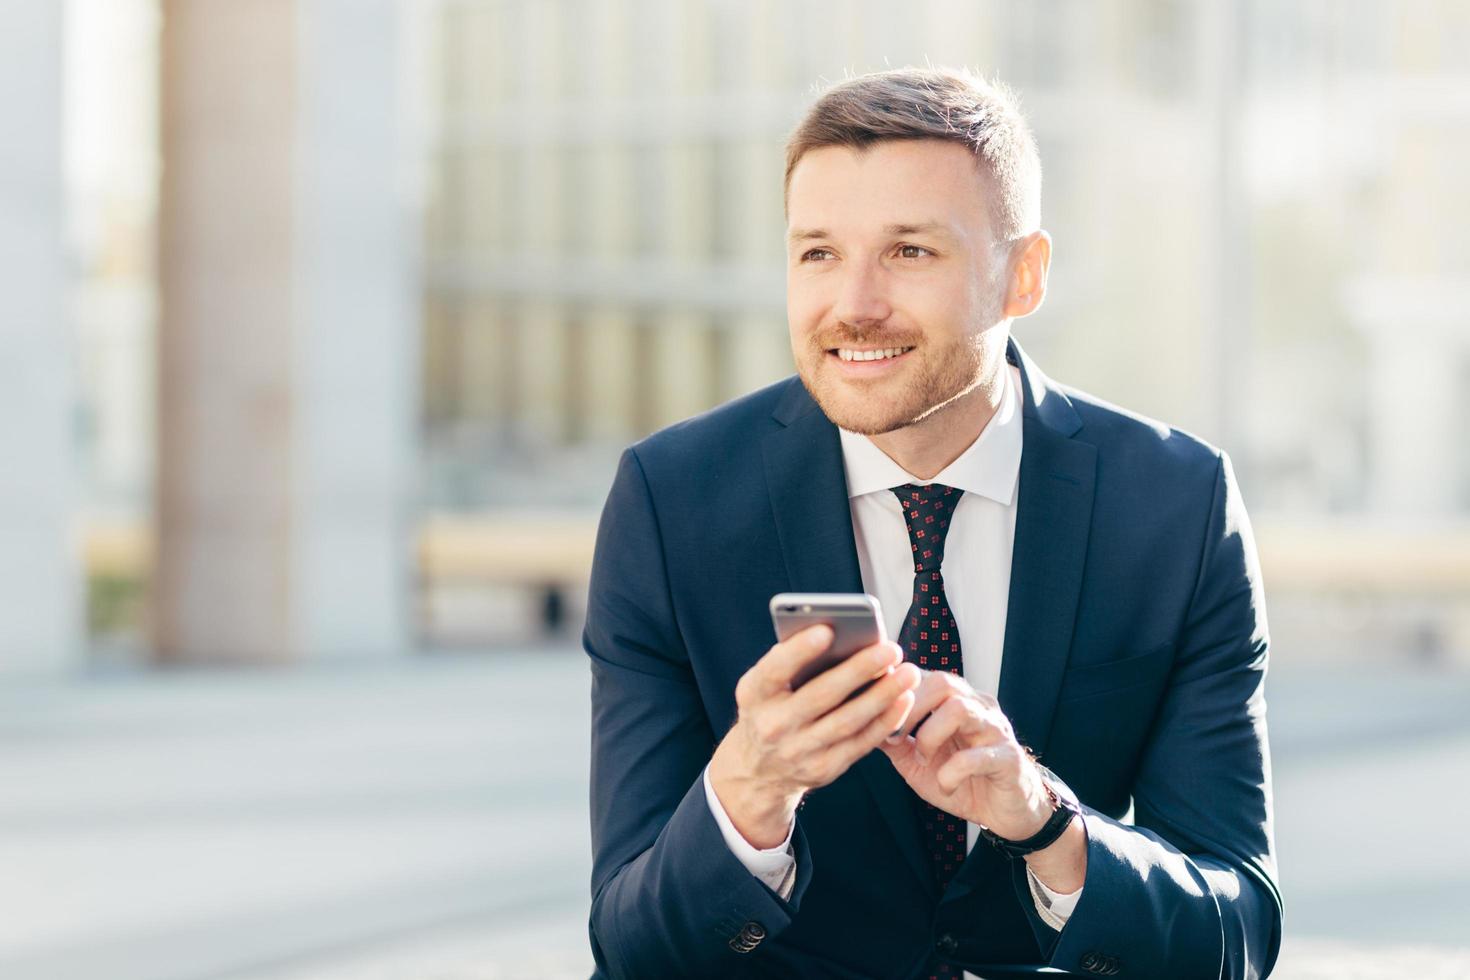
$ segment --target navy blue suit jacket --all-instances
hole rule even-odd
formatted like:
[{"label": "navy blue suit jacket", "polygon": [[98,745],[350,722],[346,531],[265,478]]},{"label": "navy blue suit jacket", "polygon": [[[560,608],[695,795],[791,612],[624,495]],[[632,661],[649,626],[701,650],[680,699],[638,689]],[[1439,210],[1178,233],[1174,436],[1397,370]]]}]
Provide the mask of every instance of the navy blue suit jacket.
[{"label": "navy blue suit jacket", "polygon": [[1268,642],[1260,577],[1251,533],[1227,456],[1193,437],[1050,381],[1012,340],[1006,354],[1023,376],[1023,452],[999,699],[1017,734],[1081,799],[1089,843],[1084,893],[1062,933],[1042,923],[1027,891],[1023,867],[979,841],[942,895],[927,866],[911,791],[877,749],[834,782],[810,793],[796,817],[796,888],[786,902],[746,869],[728,849],[706,802],[700,774],[735,719],[735,683],[774,643],[767,602],[775,592],[862,592],[837,430],[794,377],[662,431],[625,451],[600,522],[583,640],[592,670],[591,827],[594,857],[590,935],[599,978],[815,977],[908,978],[919,972],[940,942],[953,960],[983,974],[1000,964],[1046,965],[1080,973],[1174,980],[1264,977],[1278,954],[1282,913],[1275,868],[1263,684]]}]

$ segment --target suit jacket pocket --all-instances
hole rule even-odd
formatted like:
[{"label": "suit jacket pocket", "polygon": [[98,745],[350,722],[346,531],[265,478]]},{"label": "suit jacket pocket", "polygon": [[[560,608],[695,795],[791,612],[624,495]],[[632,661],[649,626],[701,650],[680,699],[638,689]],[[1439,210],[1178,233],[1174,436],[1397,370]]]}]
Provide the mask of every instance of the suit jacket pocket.
[{"label": "suit jacket pocket", "polygon": [[1058,703],[1074,701],[1131,688],[1161,677],[1168,671],[1174,644],[1167,642],[1149,651],[1099,663],[1069,668],[1064,674]]}]

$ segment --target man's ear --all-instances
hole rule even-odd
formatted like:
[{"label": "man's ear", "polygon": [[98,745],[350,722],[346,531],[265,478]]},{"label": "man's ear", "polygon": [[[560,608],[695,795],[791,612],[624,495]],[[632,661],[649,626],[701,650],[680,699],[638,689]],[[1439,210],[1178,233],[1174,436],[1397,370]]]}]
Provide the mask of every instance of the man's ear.
[{"label": "man's ear", "polygon": [[1051,257],[1051,238],[1045,230],[1038,230],[1022,238],[1013,249],[1012,269],[1007,288],[1003,315],[1013,318],[1022,317],[1030,314],[1040,307],[1046,293],[1047,279]]}]

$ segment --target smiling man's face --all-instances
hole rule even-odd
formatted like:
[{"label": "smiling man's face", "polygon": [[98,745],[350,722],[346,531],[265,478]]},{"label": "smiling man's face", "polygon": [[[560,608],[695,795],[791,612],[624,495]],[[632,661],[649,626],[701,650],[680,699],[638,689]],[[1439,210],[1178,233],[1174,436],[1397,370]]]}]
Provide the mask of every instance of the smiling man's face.
[{"label": "smiling man's face", "polygon": [[860,152],[843,146],[822,146],[805,153],[792,172],[788,190],[787,307],[793,353],[800,378],[826,415],[839,427],[876,436],[921,421],[970,392],[1001,368],[1009,323],[1003,314],[1007,275],[1004,251],[993,246],[987,183],[971,150],[955,142],[927,140],[881,141]]}]

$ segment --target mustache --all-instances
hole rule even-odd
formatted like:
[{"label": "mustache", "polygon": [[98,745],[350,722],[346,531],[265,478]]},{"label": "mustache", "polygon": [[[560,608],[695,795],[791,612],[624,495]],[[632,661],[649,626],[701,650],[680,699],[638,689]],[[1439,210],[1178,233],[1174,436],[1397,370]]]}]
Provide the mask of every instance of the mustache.
[{"label": "mustache", "polygon": [[907,337],[884,330],[879,330],[857,335],[827,335],[816,339],[815,343],[821,350],[826,351],[841,348],[855,348],[881,344],[887,347],[917,347],[919,337]]}]

